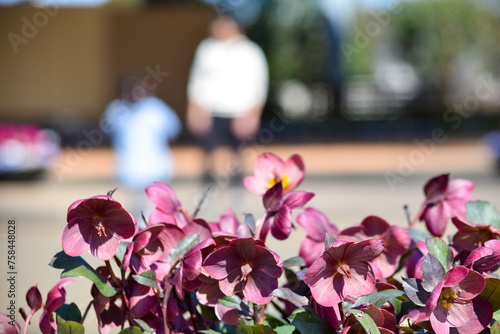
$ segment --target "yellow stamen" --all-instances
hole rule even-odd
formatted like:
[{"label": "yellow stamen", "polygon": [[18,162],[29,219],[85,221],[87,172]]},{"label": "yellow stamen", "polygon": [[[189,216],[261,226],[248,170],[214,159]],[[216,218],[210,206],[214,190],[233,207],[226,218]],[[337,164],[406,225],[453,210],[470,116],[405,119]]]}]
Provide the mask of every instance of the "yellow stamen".
[{"label": "yellow stamen", "polygon": [[281,181],[282,185],[282,188],[285,189],[288,187],[289,183],[288,177],[285,175],[284,174],[281,180],[275,176],[268,182],[267,187],[268,189],[272,187],[276,184]]}]

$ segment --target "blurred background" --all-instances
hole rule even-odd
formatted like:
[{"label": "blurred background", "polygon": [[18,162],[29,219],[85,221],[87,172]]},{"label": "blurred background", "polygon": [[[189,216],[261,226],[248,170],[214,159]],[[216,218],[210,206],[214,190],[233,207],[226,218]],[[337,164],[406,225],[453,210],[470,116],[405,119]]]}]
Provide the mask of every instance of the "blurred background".
[{"label": "blurred background", "polygon": [[[231,12],[244,24],[247,36],[262,47],[269,64],[270,86],[259,134],[247,147],[244,171],[250,175],[256,157],[262,152],[272,151],[284,159],[295,153],[302,154],[308,174],[301,189],[317,193],[310,204],[323,211],[341,228],[358,223],[369,214],[379,215],[393,224],[406,225],[405,203],[414,214],[423,200],[422,187],[430,177],[443,173],[470,179],[476,183],[475,198],[487,200],[500,207],[498,168],[500,152],[500,65],[500,3],[496,0],[132,0],[61,0],[39,1],[0,0],[0,179],[0,209],[2,254],[7,254],[7,220],[14,219],[17,225],[17,306],[24,306],[24,292],[37,281],[43,295],[56,283],[60,273],[47,265],[54,254],[61,250],[61,235],[68,206],[75,200],[104,193],[117,186],[109,138],[101,128],[100,118],[108,103],[118,95],[118,80],[127,71],[140,71],[148,75],[155,94],[173,108],[184,124],[185,120],[187,82],[196,46],[207,34],[207,25],[213,13]],[[202,170],[201,151],[184,127],[180,136],[171,144],[177,168],[171,184],[182,203],[191,211],[196,209],[203,192],[198,179]],[[241,189],[228,189],[223,181],[206,202],[199,216],[213,221],[232,206],[240,219],[246,211],[258,216],[264,212],[259,198]],[[298,236],[284,242],[269,241],[284,258],[297,254],[301,232],[297,228]],[[89,297],[85,289],[69,286],[69,298],[84,306]],[[0,279],[1,312],[5,311],[7,289],[4,278]],[[126,206],[131,201],[125,189],[119,189],[114,196]]]}]

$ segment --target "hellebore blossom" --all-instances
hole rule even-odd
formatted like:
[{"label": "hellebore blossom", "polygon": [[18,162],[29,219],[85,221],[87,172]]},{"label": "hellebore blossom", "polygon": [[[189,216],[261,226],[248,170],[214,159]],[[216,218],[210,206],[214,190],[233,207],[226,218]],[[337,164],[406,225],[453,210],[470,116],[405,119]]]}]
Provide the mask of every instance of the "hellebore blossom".
[{"label": "hellebore blossom", "polygon": [[40,330],[44,334],[50,334],[54,333],[57,328],[56,323],[54,319],[51,315],[52,313],[57,311],[65,302],[66,298],[66,292],[63,286],[74,281],[70,277],[62,280],[51,289],[48,294],[46,303],[45,303],[43,312],[40,318],[39,325]]},{"label": "hellebore blossom", "polygon": [[182,229],[191,219],[191,218],[176,196],[172,189],[167,184],[160,182],[155,182],[152,185],[148,186],[145,190],[150,201],[155,205],[155,209],[150,214],[148,222],[149,225],[159,223],[170,223],[178,226]]},{"label": "hellebore blossom", "polygon": [[383,239],[385,243],[385,248],[381,255],[370,262],[377,278],[387,278],[393,275],[398,266],[400,257],[408,250],[412,240],[406,229],[396,226],[391,226],[384,220],[376,216],[369,216],[363,220],[361,224],[346,229],[340,232],[338,239],[356,241],[377,238]]},{"label": "hellebore blossom", "polygon": [[471,252],[467,258],[464,263],[465,266],[481,273],[485,272],[489,273],[493,272],[500,267],[500,240],[495,239],[484,242],[484,246],[476,248]]},{"label": "hellebore blossom", "polygon": [[8,316],[4,314],[0,313],[0,333],[7,334],[17,334],[21,333],[21,328],[18,322],[14,320],[13,320]]},{"label": "hellebore blossom", "polygon": [[211,232],[214,237],[225,235],[233,236],[243,238],[251,236],[251,232],[246,224],[241,224],[236,217],[235,213],[232,209],[228,209],[225,214],[221,216],[218,222],[214,222],[209,224]]},{"label": "hellebore blossom", "polygon": [[305,168],[301,157],[297,154],[293,155],[286,161],[271,153],[265,153],[257,158],[254,171],[255,176],[248,176],[243,179],[243,183],[248,190],[259,195],[264,195],[265,192],[276,184],[281,182],[285,194],[286,194],[292,191],[301,183],[305,176]]},{"label": "hellebore blossom", "polygon": [[271,233],[276,239],[281,240],[287,239],[291,232],[293,227],[292,223],[291,210],[301,207],[307,203],[315,194],[301,191],[294,191],[284,196],[284,191],[281,185],[281,181],[271,188],[264,194],[263,199],[264,206],[266,210],[265,216],[260,221],[259,232],[257,234],[261,240],[265,240],[265,239],[270,230]]},{"label": "hellebore blossom", "polygon": [[306,238],[304,238],[301,244],[299,254],[305,261],[308,268],[315,260],[321,256],[324,250],[325,246],[326,233],[327,233],[336,238],[339,232],[336,226],[330,222],[326,216],[321,212],[313,208],[307,208],[302,213],[297,216],[297,221],[306,232]]},{"label": "hellebore blossom", "polygon": [[67,221],[68,223],[64,229],[62,237],[62,246],[65,253],[71,256],[78,256],[88,251],[95,257],[100,260],[109,260],[114,256],[119,246],[120,241],[131,237],[135,234],[136,224],[135,218],[116,201],[109,196],[95,196],[90,198],[74,202],[68,209]]},{"label": "hellebore blossom", "polygon": [[446,228],[448,221],[454,216],[465,216],[465,204],[469,201],[475,201],[471,193],[474,188],[473,182],[463,179],[449,179],[449,174],[444,174],[439,176],[435,177],[428,181],[424,188],[426,199],[423,204],[420,212],[416,219],[426,222],[426,226],[431,234],[438,237],[442,236]]},{"label": "hellebore blossom", "polygon": [[453,238],[453,242],[456,247],[466,250],[471,251],[475,249],[484,245],[487,240],[495,239],[500,238],[500,228],[490,225],[479,225],[468,221],[462,217],[457,216],[452,218],[453,224],[457,227],[458,231]]},{"label": "hellebore blossom", "polygon": [[375,276],[369,263],[383,252],[385,245],[383,239],[371,239],[358,242],[351,242],[339,240],[331,244],[324,252],[309,268],[305,274],[304,282],[311,286],[311,292],[315,300],[322,306],[329,307],[337,304],[342,301],[347,297],[355,297],[369,294],[375,290]]},{"label": "hellebore blossom", "polygon": [[219,281],[219,288],[226,296],[231,296],[240,291],[242,291],[245,297],[250,301],[256,304],[265,304],[271,301],[274,297],[269,294],[278,287],[278,279],[281,275],[283,271],[283,262],[279,259],[278,255],[266,248],[263,241],[252,238],[241,238],[231,240],[228,245],[217,249],[208,255],[203,264],[203,269],[213,278]]},{"label": "hellebore blossom", "polygon": [[[463,266],[457,266],[446,273],[443,279],[434,287],[426,304],[426,314],[429,318],[432,327],[436,333],[449,333],[451,327],[455,327],[460,331],[459,327],[463,326],[467,326],[467,333],[478,333],[488,324],[492,316],[492,306],[488,303],[484,303],[485,307],[477,314],[473,299],[479,295],[484,288],[486,283],[482,275]],[[482,325],[483,321],[487,324]]]}]

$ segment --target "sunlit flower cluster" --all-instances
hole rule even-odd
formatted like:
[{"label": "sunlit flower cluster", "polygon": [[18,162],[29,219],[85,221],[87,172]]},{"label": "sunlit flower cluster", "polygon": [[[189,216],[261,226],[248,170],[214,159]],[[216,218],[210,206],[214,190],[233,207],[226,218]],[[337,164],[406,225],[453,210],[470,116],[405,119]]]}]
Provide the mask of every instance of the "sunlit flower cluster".
[{"label": "sunlit flower cluster", "polygon": [[[341,230],[321,211],[308,205],[315,194],[297,189],[305,178],[305,168],[301,156],[294,155],[285,161],[270,152],[257,158],[254,175],[244,178],[244,185],[262,199],[262,213],[257,219],[248,213],[239,220],[240,214],[229,209],[216,221],[207,221],[189,214],[168,185],[156,181],[145,190],[155,208],[142,227],[126,209],[112,197],[113,192],[76,201],[68,209],[67,224],[62,233],[62,251],[55,256],[50,265],[63,270],[60,282],[49,292],[45,304],[36,285],[28,291],[26,299],[30,312],[20,310],[26,320],[25,333],[34,313],[42,309],[38,327],[43,334],[81,332],[86,315],[92,308],[97,316],[99,333],[108,333],[115,328],[122,333],[392,333],[476,333],[499,330],[498,315],[500,307],[496,291],[500,290],[500,280],[493,274],[500,266],[500,216],[488,202],[475,201],[471,194],[473,183],[467,180],[455,180],[444,174],[431,179],[424,187],[425,199],[418,214],[409,226],[393,225],[379,216],[368,216],[358,224]],[[65,286],[76,276],[86,277],[93,282],[90,294],[93,300],[82,315],[76,304],[66,304]],[[283,259],[265,244],[269,235],[278,240],[286,240],[298,225],[304,233],[298,256]],[[1,316],[0,329],[7,333],[21,333],[21,325]],[[94,269],[80,256],[88,252],[104,264]],[[446,241],[440,238],[446,229],[455,226],[458,231]],[[419,220],[425,221],[429,233],[416,227]]]}]

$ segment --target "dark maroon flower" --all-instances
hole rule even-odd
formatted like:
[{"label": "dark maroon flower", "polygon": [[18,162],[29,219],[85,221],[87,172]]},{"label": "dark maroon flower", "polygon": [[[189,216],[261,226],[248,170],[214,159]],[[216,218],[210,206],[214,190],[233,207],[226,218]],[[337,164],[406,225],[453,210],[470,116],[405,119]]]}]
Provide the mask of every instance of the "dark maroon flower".
[{"label": "dark maroon flower", "polygon": [[377,278],[387,278],[393,275],[398,266],[400,257],[408,250],[412,240],[410,235],[405,229],[398,226],[391,226],[384,220],[376,216],[369,216],[363,220],[361,224],[346,229],[340,232],[338,239],[354,241],[358,241],[377,238],[384,240],[385,245],[385,249],[380,255],[370,262]]},{"label": "dark maroon flower", "polygon": [[339,232],[336,226],[330,222],[326,216],[321,212],[313,208],[307,208],[302,213],[297,216],[297,221],[306,232],[306,238],[304,238],[301,244],[299,254],[306,262],[306,267],[308,267],[318,258],[323,254],[325,247],[326,232],[327,233],[336,238],[338,236]]},{"label": "dark maroon flower", "polygon": [[257,234],[261,240],[265,240],[266,236],[270,232],[276,239],[281,240],[287,239],[291,232],[293,227],[291,215],[291,210],[304,206],[315,194],[301,191],[294,191],[286,195],[284,193],[281,183],[277,183],[266,192],[263,197],[263,201],[266,212],[264,218],[259,221]]},{"label": "dark maroon flower", "polygon": [[135,218],[116,201],[108,196],[96,196],[90,198],[74,202],[68,209],[67,221],[68,223],[64,229],[62,237],[62,244],[64,252],[71,256],[78,256],[88,251],[94,256],[100,260],[109,260],[114,256],[119,246],[120,241],[126,239],[130,238],[135,234],[136,224]]},{"label": "dark maroon flower", "polygon": [[466,202],[475,200],[471,193],[474,188],[473,182],[463,179],[449,179],[449,174],[444,174],[439,176],[435,177],[428,181],[424,188],[426,199],[423,204],[417,219],[425,221],[428,229],[431,234],[438,237],[442,236],[450,219],[454,216],[465,216],[465,206]]},{"label": "dark maroon flower", "polygon": [[494,226],[490,225],[480,225],[470,222],[464,218],[460,216],[456,216],[452,218],[453,224],[457,227],[458,231],[453,238],[454,245],[459,248],[466,250],[471,251],[479,247],[484,246],[485,242],[489,240],[494,239],[500,238],[500,229]]},{"label": "dark maroon flower", "polygon": [[374,291],[375,287],[375,276],[369,262],[381,254],[385,247],[383,239],[371,239],[358,242],[351,242],[340,240],[333,243],[325,250],[321,257],[316,260],[309,268],[306,272],[304,282],[310,286],[313,297],[319,304],[326,307],[330,307],[337,304],[342,301],[348,296],[356,297],[366,295]]},{"label": "dark maroon flower", "polygon": [[[139,274],[145,271],[152,269],[152,265],[158,261],[168,263],[168,257],[170,252],[177,244],[181,240],[185,237],[185,233],[178,227],[172,224],[160,223],[158,224],[150,225],[139,233],[135,235],[131,243],[128,247],[123,262],[123,267],[126,268],[130,265],[135,272]],[[161,272],[170,270],[170,265]],[[158,272],[156,277],[161,277],[160,272]]]},{"label": "dark maroon flower", "polygon": [[210,254],[206,259],[203,265],[204,270],[212,277],[219,281],[219,286],[222,292],[230,297],[241,290],[245,297],[250,301],[257,304],[266,304],[272,300],[270,293],[278,287],[278,279],[281,275],[283,270],[283,263],[275,253],[266,248],[264,243],[260,240],[249,238],[232,239],[228,246],[221,247]]},{"label": "dark maroon flower", "polygon": [[500,240],[493,240],[485,241],[484,246],[474,249],[465,260],[464,265],[469,268],[482,273],[489,273],[493,272],[500,267]]}]

